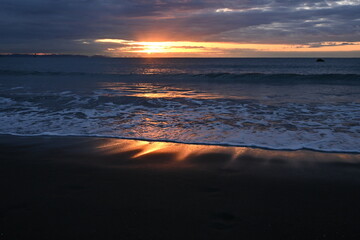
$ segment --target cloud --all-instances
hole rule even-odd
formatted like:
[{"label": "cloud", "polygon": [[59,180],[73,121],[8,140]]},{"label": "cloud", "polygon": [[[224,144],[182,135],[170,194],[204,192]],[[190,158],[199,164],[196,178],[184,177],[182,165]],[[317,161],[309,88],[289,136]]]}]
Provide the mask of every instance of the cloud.
[{"label": "cloud", "polygon": [[329,52],[349,52],[360,51],[360,42],[321,42],[297,45],[291,44],[247,44],[227,42],[197,42],[187,41],[154,42],[131,41],[120,39],[97,39],[94,43],[105,44],[113,44],[112,48],[107,48],[108,54],[114,56],[133,56],[151,54],[152,57],[175,57],[180,55],[189,54],[193,56],[204,54],[211,55],[211,57],[222,57],[251,56],[258,56],[270,53],[278,54],[281,53],[284,57],[284,53],[295,53],[304,55],[304,52],[320,53]]},{"label": "cloud", "polygon": [[0,27],[1,31],[0,46],[0,52],[31,52],[40,51],[93,54],[98,53],[112,47],[110,43],[106,45],[92,44],[82,44],[82,40],[89,42],[95,39],[120,39],[150,41],[197,41],[257,43],[306,44],[316,42],[353,42],[360,41],[360,0],[316,0],[312,1],[304,0],[192,0],[59,0],[1,0],[0,5]]},{"label": "cloud", "polygon": [[310,43],[306,46],[304,47],[309,48],[314,48],[329,47],[346,46],[360,45],[358,43],[350,42],[318,42],[316,43]]}]

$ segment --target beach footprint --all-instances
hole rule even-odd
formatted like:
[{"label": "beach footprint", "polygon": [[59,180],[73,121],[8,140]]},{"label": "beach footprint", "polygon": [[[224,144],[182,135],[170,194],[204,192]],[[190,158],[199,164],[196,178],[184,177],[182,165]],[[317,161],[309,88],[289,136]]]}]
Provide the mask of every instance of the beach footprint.
[{"label": "beach footprint", "polygon": [[233,228],[238,220],[236,216],[234,214],[227,212],[219,212],[212,215],[212,221],[210,225],[212,229],[213,228],[219,230],[225,230]]}]

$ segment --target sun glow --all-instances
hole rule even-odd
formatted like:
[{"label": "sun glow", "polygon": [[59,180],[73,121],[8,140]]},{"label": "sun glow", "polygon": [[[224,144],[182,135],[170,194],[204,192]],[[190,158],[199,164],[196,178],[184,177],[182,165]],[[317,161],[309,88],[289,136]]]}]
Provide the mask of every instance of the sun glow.
[{"label": "sun glow", "polygon": [[142,42],[130,41],[119,39],[98,39],[94,41],[97,43],[110,43],[121,44],[122,46],[116,49],[114,48],[110,49],[113,51],[116,50],[124,52],[133,53],[145,53],[149,54],[156,53],[182,53],[186,52],[193,53],[199,53],[206,52],[210,49],[205,49],[208,47],[213,47],[212,43],[199,42],[177,41],[171,42],[167,41],[163,42]]},{"label": "sun glow", "polygon": [[206,56],[210,55],[219,57],[234,54],[242,54],[252,52],[314,52],[324,52],[347,51],[360,51],[360,42],[323,42],[303,44],[265,44],[245,43],[223,42],[203,42],[181,41],[174,41],[152,42],[138,41],[118,39],[98,39],[93,42],[104,44],[112,44],[111,48],[107,48],[107,52],[112,55],[117,55],[126,53],[131,54],[161,56],[193,56]]}]

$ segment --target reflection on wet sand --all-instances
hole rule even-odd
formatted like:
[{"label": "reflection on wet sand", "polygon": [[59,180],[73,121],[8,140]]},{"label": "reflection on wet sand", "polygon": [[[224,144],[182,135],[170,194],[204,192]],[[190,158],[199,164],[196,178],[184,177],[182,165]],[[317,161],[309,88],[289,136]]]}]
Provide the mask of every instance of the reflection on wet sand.
[{"label": "reflection on wet sand", "polygon": [[113,155],[125,153],[131,153],[131,158],[135,161],[145,159],[148,164],[151,164],[152,159],[164,158],[166,163],[170,165],[176,165],[189,163],[194,164],[200,163],[204,164],[217,162],[222,168],[235,169],[240,168],[245,164],[259,164],[264,166],[278,164],[286,164],[290,166],[310,166],[323,163],[359,164],[360,164],[360,154],[330,153],[317,152],[308,150],[288,151],[282,151],[243,147],[235,147],[208,145],[185,144],[166,142],[155,142],[135,140],[108,139],[98,144],[97,149],[108,155]]}]

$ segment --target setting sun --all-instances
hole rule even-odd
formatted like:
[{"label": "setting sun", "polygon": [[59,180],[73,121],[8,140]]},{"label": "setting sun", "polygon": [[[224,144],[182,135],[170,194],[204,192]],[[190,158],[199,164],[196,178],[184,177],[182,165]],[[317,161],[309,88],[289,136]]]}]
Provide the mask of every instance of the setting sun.
[{"label": "setting sun", "polygon": [[120,39],[97,39],[93,42],[104,44],[117,44],[120,46],[118,47],[107,48],[108,53],[115,56],[125,53],[130,54],[137,54],[141,55],[143,54],[152,55],[156,57],[167,56],[210,56],[230,56],[235,53],[243,53],[255,52],[259,53],[264,52],[320,52],[349,51],[360,51],[360,42],[354,42],[350,43],[344,42],[320,42],[305,44],[266,44],[244,43],[222,42],[207,42],[185,41],[167,41],[159,42],[126,40]]},{"label": "setting sun", "polygon": [[151,42],[149,43],[143,44],[139,43],[138,45],[143,48],[142,49],[136,50],[133,52],[145,53],[149,54],[156,53],[163,53],[167,52],[166,46],[163,43],[159,42]]}]

